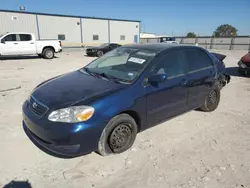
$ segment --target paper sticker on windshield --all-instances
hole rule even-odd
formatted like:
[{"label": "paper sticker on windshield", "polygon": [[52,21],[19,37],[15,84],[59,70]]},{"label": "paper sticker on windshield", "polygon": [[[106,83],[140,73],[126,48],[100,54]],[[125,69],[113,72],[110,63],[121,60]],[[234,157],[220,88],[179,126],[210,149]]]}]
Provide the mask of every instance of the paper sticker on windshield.
[{"label": "paper sticker on windshield", "polygon": [[144,62],[145,62],[145,60],[140,58],[132,57],[131,56],[128,60],[128,61],[136,63],[141,64]]}]

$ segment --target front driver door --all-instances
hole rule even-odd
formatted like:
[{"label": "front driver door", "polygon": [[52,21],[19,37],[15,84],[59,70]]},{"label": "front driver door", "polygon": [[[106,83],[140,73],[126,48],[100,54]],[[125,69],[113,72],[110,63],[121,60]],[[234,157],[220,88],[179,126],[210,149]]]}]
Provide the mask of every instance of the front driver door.
[{"label": "front driver door", "polygon": [[146,86],[147,100],[147,118],[148,126],[152,126],[157,124],[171,117],[181,113],[185,111],[187,99],[187,86],[186,88],[187,80],[186,71],[184,59],[184,56],[181,50],[171,50],[161,57],[158,61],[151,71],[151,75],[154,74],[163,74],[163,73],[167,74],[167,79],[164,83],[160,83],[156,85],[149,84]]},{"label": "front driver door", "polygon": [[3,39],[4,43],[2,43],[1,48],[1,55],[14,55],[18,54],[19,50],[20,51],[18,46],[17,35],[15,34],[8,34],[10,35],[6,35]]}]

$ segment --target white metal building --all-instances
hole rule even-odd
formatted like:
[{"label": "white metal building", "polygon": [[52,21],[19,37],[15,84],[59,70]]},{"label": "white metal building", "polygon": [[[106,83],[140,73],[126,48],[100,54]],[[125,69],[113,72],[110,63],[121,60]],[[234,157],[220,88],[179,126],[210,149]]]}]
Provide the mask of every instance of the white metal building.
[{"label": "white metal building", "polygon": [[109,43],[113,42],[115,43],[124,44],[139,43],[140,35],[140,21],[134,20],[127,20],[103,18],[76,16],[63,15],[40,13],[22,11],[0,10],[0,34],[8,32],[29,32],[34,33],[38,40],[47,39],[57,39],[62,40],[64,46],[73,46],[94,45],[98,45],[104,43]]}]

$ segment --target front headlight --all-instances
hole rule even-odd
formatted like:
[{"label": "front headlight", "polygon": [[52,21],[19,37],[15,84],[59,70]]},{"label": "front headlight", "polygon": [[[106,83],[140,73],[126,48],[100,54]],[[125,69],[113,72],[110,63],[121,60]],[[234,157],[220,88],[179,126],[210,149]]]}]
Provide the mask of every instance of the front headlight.
[{"label": "front headlight", "polygon": [[72,107],[61,109],[51,112],[48,118],[50,121],[57,122],[62,122],[73,123],[86,121],[91,118],[94,113],[94,108],[89,106],[74,106]]}]

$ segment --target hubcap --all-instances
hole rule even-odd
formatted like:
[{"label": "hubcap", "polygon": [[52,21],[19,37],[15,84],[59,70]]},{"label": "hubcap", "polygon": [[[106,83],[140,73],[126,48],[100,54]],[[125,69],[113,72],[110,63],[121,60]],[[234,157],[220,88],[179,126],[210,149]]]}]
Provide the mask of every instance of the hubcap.
[{"label": "hubcap", "polygon": [[120,124],[113,130],[110,136],[109,143],[112,150],[121,150],[126,147],[129,143],[130,139],[132,135],[132,133],[131,129],[129,125],[121,124]]},{"label": "hubcap", "polygon": [[217,99],[217,95],[215,90],[211,91],[208,97],[208,104],[211,105],[215,103],[216,103]]},{"label": "hubcap", "polygon": [[102,56],[103,54],[103,52],[99,51],[98,54],[98,56]]},{"label": "hubcap", "polygon": [[53,56],[53,52],[49,50],[46,51],[46,55],[48,58],[52,58]]}]

